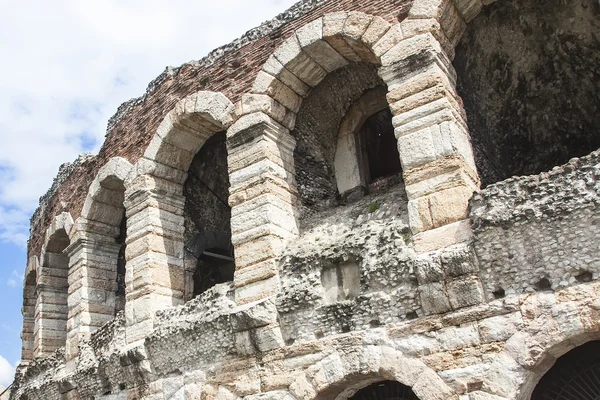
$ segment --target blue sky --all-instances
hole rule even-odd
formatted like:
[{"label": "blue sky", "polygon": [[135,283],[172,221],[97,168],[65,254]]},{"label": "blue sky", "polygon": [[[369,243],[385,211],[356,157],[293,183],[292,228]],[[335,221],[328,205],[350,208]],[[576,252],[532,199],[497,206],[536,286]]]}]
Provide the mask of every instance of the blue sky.
[{"label": "blue sky", "polygon": [[37,206],[38,200],[50,186],[60,164],[73,160],[82,152],[97,152],[104,138],[107,121],[121,103],[143,94],[148,83],[162,72],[167,65],[177,66],[188,61],[201,58],[217,46],[228,43],[248,30],[273,17],[293,4],[295,0],[179,0],[175,3],[155,0],[57,0],[50,2],[0,0],[0,81],[0,300],[3,310],[0,319],[0,385],[7,386],[12,380],[13,368],[20,360],[20,347],[22,279],[26,263],[25,251],[30,217]]}]

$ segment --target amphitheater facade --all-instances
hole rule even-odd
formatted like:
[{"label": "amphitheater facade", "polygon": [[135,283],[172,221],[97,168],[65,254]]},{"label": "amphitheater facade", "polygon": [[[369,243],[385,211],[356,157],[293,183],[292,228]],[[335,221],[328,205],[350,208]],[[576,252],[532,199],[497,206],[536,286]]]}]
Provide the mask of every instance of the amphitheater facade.
[{"label": "amphitheater facade", "polygon": [[105,143],[97,156],[84,155],[63,167],[32,218],[24,287],[22,353],[10,399],[337,400],[600,399],[600,4],[597,0],[303,0],[284,13],[202,59],[167,70],[150,84],[144,96],[123,104],[109,122]]}]

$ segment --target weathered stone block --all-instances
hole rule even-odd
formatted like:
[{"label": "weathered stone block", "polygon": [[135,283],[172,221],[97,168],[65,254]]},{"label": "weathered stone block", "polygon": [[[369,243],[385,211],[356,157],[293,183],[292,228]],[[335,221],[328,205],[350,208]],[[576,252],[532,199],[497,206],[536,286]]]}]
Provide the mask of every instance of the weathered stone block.
[{"label": "weathered stone block", "polygon": [[457,309],[475,305],[482,303],[484,300],[484,295],[482,286],[480,280],[476,277],[467,277],[465,278],[458,278],[451,281],[447,282],[447,286],[448,298],[453,309]]},{"label": "weathered stone block", "polygon": [[422,308],[426,315],[437,314],[441,314],[451,310],[451,306],[445,290],[444,283],[442,282],[436,282],[419,285],[419,291]]}]

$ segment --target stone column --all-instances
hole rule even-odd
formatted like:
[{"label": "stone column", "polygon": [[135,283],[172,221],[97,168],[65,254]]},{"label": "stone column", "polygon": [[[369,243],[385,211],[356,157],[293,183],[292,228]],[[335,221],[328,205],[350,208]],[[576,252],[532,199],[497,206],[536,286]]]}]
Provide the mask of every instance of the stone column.
[{"label": "stone column", "polygon": [[69,313],[67,328],[67,337],[66,356],[68,362],[78,356],[78,346],[81,340],[114,318],[115,312],[115,302],[117,286],[117,262],[120,246],[114,238],[119,234],[115,227],[98,222],[81,218],[76,221],[77,232],[71,240],[71,244],[65,251],[69,258],[69,295],[68,299]]},{"label": "stone column", "polygon": [[236,269],[234,281],[236,288],[236,300],[240,305],[267,298],[276,294],[279,288],[278,268],[275,260],[290,239],[297,237],[298,233],[296,218],[297,193],[294,175],[293,153],[295,142],[288,129],[263,112],[256,112],[243,117],[228,130],[228,162],[230,178],[230,192],[229,203],[232,208],[231,218],[232,242],[234,246]]},{"label": "stone column", "polygon": [[383,55],[380,73],[388,85],[388,100],[393,115],[393,119],[409,202],[409,214],[411,229],[415,235],[415,246],[418,251],[430,251],[466,240],[471,235],[468,220],[468,202],[472,194],[479,186],[479,179],[476,170],[462,103],[455,90],[455,74],[449,58],[437,38],[430,31],[405,38]]},{"label": "stone column", "polygon": [[24,291],[24,301],[22,310],[23,316],[23,329],[21,334],[22,344],[22,355],[21,359],[25,362],[33,360],[34,344],[35,316],[36,302],[36,289],[35,285],[26,285]]},{"label": "stone column", "polygon": [[[133,343],[142,339],[152,332],[155,311],[183,304],[184,298],[184,286],[183,244],[184,221],[183,217],[184,199],[182,192],[182,185],[148,174],[140,174],[129,184],[125,193],[125,202],[127,221],[126,259],[127,263],[126,274],[126,302],[125,311],[128,343]],[[161,166],[166,170],[172,168]],[[181,171],[176,172],[181,175]]]},{"label": "stone column", "polygon": [[66,325],[68,314],[67,300],[68,292],[67,286],[68,262],[67,256],[61,253],[45,253],[44,260],[37,286],[37,298],[35,311],[34,344],[34,357],[46,356],[51,354],[58,349],[65,346],[66,336]]}]

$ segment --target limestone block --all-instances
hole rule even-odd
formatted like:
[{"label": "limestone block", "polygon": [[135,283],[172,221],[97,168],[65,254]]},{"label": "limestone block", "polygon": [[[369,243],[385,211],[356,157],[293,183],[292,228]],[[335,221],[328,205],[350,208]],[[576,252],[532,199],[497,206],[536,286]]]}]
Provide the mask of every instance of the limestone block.
[{"label": "limestone block", "polygon": [[290,392],[296,399],[301,400],[309,400],[317,398],[317,393],[311,383],[307,379],[304,375],[302,375],[290,385]]},{"label": "limestone block", "polygon": [[219,130],[225,129],[230,126],[233,121],[233,113],[234,107],[230,100],[226,96],[221,93],[210,92],[206,91],[198,91],[194,111],[200,114],[204,119],[218,126]]},{"label": "limestone block", "polygon": [[389,30],[391,26],[387,21],[380,17],[375,16],[370,24],[362,36],[361,41],[371,48],[385,35],[385,33]]},{"label": "limestone block", "polygon": [[363,60],[354,50],[351,45],[347,42],[343,36],[343,28],[348,15],[346,12],[338,12],[334,13],[328,14],[323,17],[323,37],[331,46],[335,50],[346,59],[350,61],[359,62]]},{"label": "limestone block", "polygon": [[423,310],[426,315],[441,314],[451,310],[450,302],[446,294],[444,284],[441,282],[434,282],[421,285],[419,285],[419,293]]},{"label": "limestone block", "polygon": [[481,0],[454,0],[454,3],[466,22],[468,23],[473,19],[480,13],[483,6]]},{"label": "limestone block", "polygon": [[468,204],[473,192],[471,188],[464,186],[456,187],[440,191],[428,196],[432,221],[435,227],[439,227],[468,218]]},{"label": "limestone block", "polygon": [[271,96],[278,102],[293,112],[298,112],[303,98],[300,96],[289,87],[273,76],[264,71],[260,71],[257,76],[251,91],[252,93],[261,94],[266,94]]},{"label": "limestone block", "polygon": [[427,231],[434,227],[431,215],[429,208],[429,203],[428,198],[421,198],[413,199],[409,200],[408,204],[408,208],[409,220],[410,226],[413,233],[417,233]]},{"label": "limestone block", "polygon": [[420,253],[427,252],[447,247],[456,244],[468,241],[473,236],[469,220],[464,220],[424,232],[419,233],[413,236],[413,241],[416,251]]},{"label": "limestone block", "polygon": [[311,87],[316,86],[328,73],[319,64],[303,51],[298,39],[296,35],[292,35],[275,51],[274,55],[281,63],[284,67],[294,74],[301,80]]},{"label": "limestone block", "polygon": [[153,139],[159,138],[175,147],[180,148],[189,152],[196,153],[202,144],[210,135],[211,131],[199,124],[195,124],[192,126],[177,124],[177,116],[169,112],[157,130]]},{"label": "limestone block", "polygon": [[253,302],[276,295],[279,291],[280,285],[279,278],[276,274],[275,276],[259,281],[254,282],[241,287],[236,288],[235,297],[236,295],[236,303],[241,305]]},{"label": "limestone block", "polygon": [[343,27],[342,35],[357,41],[360,41],[363,35],[373,20],[373,16],[360,12],[349,12]]},{"label": "limestone block", "polygon": [[[181,185],[184,183],[187,178],[187,173],[180,169],[154,161],[155,154],[149,153],[150,158],[142,157],[134,166],[132,172],[126,183],[126,187],[128,187],[125,197],[127,198],[127,193],[130,193],[136,189],[140,184],[137,178],[144,176],[153,176],[159,179]],[[159,140],[154,144],[156,151],[164,152],[164,149],[160,151],[160,142]],[[179,162],[181,166],[186,161],[174,159],[171,156],[171,161]],[[162,152],[161,157],[164,155]]]},{"label": "limestone block", "polygon": [[[246,115],[238,119],[229,129],[227,133],[228,141],[228,147],[229,151],[246,144],[250,141],[259,137],[267,137],[279,143],[279,139],[283,138],[282,143],[286,143],[295,144],[295,141],[290,140],[289,130],[263,112],[258,112]],[[250,135],[250,140],[236,141],[236,137]]]},{"label": "limestone block", "polygon": [[235,271],[234,280],[235,287],[241,287],[273,277],[278,274],[278,266],[275,260],[270,259]]},{"label": "limestone block", "polygon": [[424,370],[418,377],[412,387],[413,392],[421,399],[432,399],[441,400],[454,397],[455,395],[444,383],[438,375],[433,370]]},{"label": "limestone block", "polygon": [[480,280],[476,277],[468,277],[464,278],[457,278],[447,283],[447,292],[450,303],[453,309],[458,309],[479,304],[481,304],[484,300],[484,295],[482,286]]},{"label": "limestone block", "polygon": [[310,380],[313,386],[317,391],[321,391],[333,384],[342,380],[346,373],[344,365],[339,353],[336,352],[328,356],[313,366],[308,368],[307,372],[307,376]]},{"label": "limestone block", "polygon": [[[155,136],[145,151],[144,156],[148,159],[180,170],[185,171],[190,164],[195,154],[175,146],[167,142],[158,136]],[[194,149],[198,150],[203,143],[202,139],[196,138]],[[177,132],[172,134],[177,137]]]},{"label": "limestone block", "polygon": [[434,282],[440,282],[444,280],[444,271],[441,264],[439,257],[432,255],[424,255],[414,260],[414,265],[415,271],[419,284],[421,285]]},{"label": "limestone block", "polygon": [[277,310],[275,305],[271,300],[267,299],[241,306],[236,309],[231,318],[231,323],[234,331],[238,332],[258,328],[277,323]]},{"label": "limestone block", "polygon": [[348,61],[328,44],[327,42],[323,40],[323,19],[319,18],[296,31],[296,35],[303,51],[313,59],[329,73],[348,64]]},{"label": "limestone block", "polygon": [[435,140],[433,136],[432,131],[429,127],[423,129],[409,134],[406,134],[397,138],[398,148],[403,170],[406,171],[426,164],[436,159],[438,155],[434,144]]},{"label": "limestone block", "polygon": [[348,14],[347,12],[337,12],[333,13],[327,14],[323,17],[323,37],[326,37],[340,35],[343,33],[343,30]]},{"label": "limestone block", "polygon": [[522,318],[520,312],[513,313],[484,319],[478,322],[479,330],[482,343],[501,342],[506,341],[513,335],[522,328],[523,324]]},{"label": "limestone block", "polygon": [[278,325],[270,325],[255,329],[253,333],[257,350],[261,352],[267,352],[276,349],[284,347],[285,345],[280,329]]},{"label": "limestone block", "polygon": [[445,248],[441,255],[441,261],[446,274],[452,277],[456,277],[472,273],[475,273],[479,271],[479,264],[473,248],[467,245],[458,245]]},{"label": "limestone block", "polygon": [[[295,74],[290,71],[272,54],[263,66],[263,70],[269,74],[276,77],[302,97],[306,97],[310,91],[311,87],[298,78]],[[245,115],[250,112],[244,112]],[[272,117],[278,120],[278,118]]]},{"label": "limestone block", "polygon": [[421,0],[413,3],[409,13],[409,18],[439,18],[442,14],[444,6],[445,0]]},{"label": "limestone block", "polygon": [[[442,145],[438,141],[439,139],[438,130],[435,126],[448,121],[455,121],[455,115],[452,109],[452,105],[446,98],[442,98],[394,117],[392,120],[395,127],[395,136],[398,138],[416,132],[426,130],[424,129],[435,127],[436,139],[436,143]],[[430,153],[437,152],[439,148],[434,147],[432,142],[433,149]],[[433,134],[430,129],[429,135]]]},{"label": "limestone block", "polygon": [[[382,59],[382,56],[399,43],[403,40],[404,36],[400,24],[395,25],[391,26],[386,31],[380,38],[373,46],[373,52],[375,56]],[[396,61],[402,60],[401,59],[395,60]]]},{"label": "limestone block", "polygon": [[466,23],[462,16],[456,7],[454,2],[446,2],[448,3],[445,8],[443,13],[440,19],[440,23],[444,33],[447,38],[453,46],[456,46],[459,42],[466,28]]},{"label": "limestone block", "polygon": [[253,179],[254,178],[261,177],[265,175],[272,175],[282,180],[286,181],[288,178],[288,172],[282,167],[267,159],[261,160],[236,171],[230,174],[230,184],[233,186]]}]

